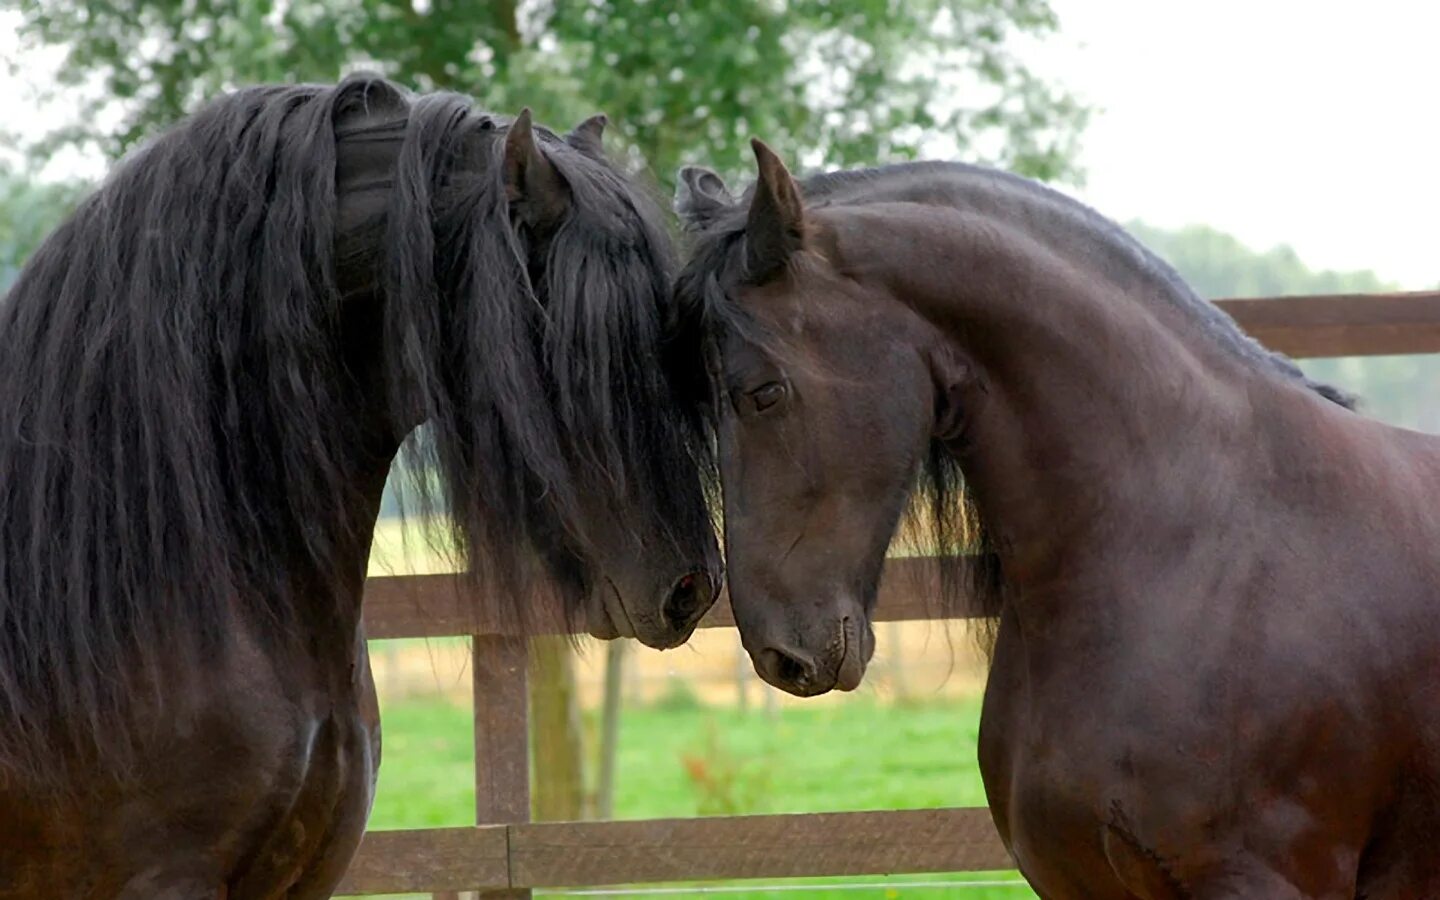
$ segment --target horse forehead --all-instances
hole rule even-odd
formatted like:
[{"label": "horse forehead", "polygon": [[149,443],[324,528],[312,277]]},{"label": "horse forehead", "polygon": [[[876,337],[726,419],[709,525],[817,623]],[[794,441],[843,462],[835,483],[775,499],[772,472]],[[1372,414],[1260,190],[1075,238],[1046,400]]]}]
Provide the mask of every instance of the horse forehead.
[{"label": "horse forehead", "polygon": [[807,330],[806,319],[815,312],[809,290],[790,277],[782,280],[743,288],[737,298],[739,304],[750,316],[767,330],[790,337],[798,336]]},{"label": "horse forehead", "polygon": [[792,334],[821,333],[845,328],[865,318],[863,311],[871,306],[871,290],[841,274],[830,259],[820,253],[811,253],[784,277],[762,285],[751,286],[742,291],[741,303],[748,311],[770,327],[782,329]]}]

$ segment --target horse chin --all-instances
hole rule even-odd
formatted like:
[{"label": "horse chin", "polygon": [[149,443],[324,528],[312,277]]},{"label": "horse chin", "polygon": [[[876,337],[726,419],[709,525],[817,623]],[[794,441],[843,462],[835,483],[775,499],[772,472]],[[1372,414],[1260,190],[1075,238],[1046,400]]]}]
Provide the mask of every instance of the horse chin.
[{"label": "horse chin", "polygon": [[598,612],[591,610],[587,626],[587,633],[593,638],[606,641],[618,639],[621,635],[608,614],[602,611]]},{"label": "horse chin", "polygon": [[602,577],[591,591],[588,605],[589,611],[589,621],[587,631],[592,637],[602,640],[613,640],[623,637],[634,638],[636,633],[619,598],[618,591],[608,577]]},{"label": "horse chin", "polygon": [[873,639],[868,623],[846,619],[842,627],[844,646],[841,659],[837,668],[834,689],[847,692],[853,691],[859,687],[863,681],[869,659],[873,652]]}]

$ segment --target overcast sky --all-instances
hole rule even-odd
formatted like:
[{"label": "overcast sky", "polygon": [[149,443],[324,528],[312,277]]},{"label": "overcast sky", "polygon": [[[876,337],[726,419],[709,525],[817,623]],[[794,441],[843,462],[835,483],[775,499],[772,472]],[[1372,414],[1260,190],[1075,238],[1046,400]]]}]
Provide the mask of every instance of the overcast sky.
[{"label": "overcast sky", "polygon": [[[1231,232],[1258,249],[1289,242],[1312,267],[1372,269],[1412,290],[1440,285],[1440,2],[1433,0],[1371,0],[1363,4],[1313,0],[1209,0],[1203,3],[1156,0],[1051,0],[1063,23],[1063,36],[1033,54],[1038,67],[1100,108],[1084,138],[1082,161],[1089,180],[1080,197],[1114,219],[1141,218],[1160,226],[1203,223]],[[24,80],[45,79],[46,59],[31,57],[20,80],[0,70],[5,126],[34,131],[54,124],[62,111],[37,116]],[[13,16],[0,14],[0,57],[14,60]],[[63,170],[81,167],[72,159],[57,162]]]},{"label": "overcast sky", "polygon": [[1113,219],[1141,218],[1158,225],[1211,224],[1261,248],[1288,242],[1314,267],[1370,268],[1412,290],[1440,285],[1440,3],[1433,0],[1370,0],[1364,4],[1323,0],[1209,0],[1200,3],[1159,0],[1051,0],[1062,21],[1065,37],[1039,54],[1043,69],[1102,108],[1086,133],[1082,161],[1089,175],[1081,197]]}]

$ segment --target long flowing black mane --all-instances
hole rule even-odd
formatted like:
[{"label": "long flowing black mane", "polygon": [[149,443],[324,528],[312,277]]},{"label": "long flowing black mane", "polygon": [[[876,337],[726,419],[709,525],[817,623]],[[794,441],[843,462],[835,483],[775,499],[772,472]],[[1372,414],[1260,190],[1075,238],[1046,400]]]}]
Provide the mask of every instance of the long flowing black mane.
[{"label": "long flowing black mane", "polygon": [[[654,359],[674,266],[656,206],[588,149],[536,131],[573,195],[568,218],[541,243],[513,220],[500,166],[505,122],[450,94],[415,99],[374,76],[355,76],[338,85],[246,88],[215,101],[129,159],[37,250],[0,306],[0,769],[50,773],[67,754],[122,764],[133,741],[127,714],[140,691],[160,695],[168,673],[200,669],[227,645],[226,627],[238,616],[262,624],[268,640],[300,642],[317,623],[303,600],[363,577],[373,510],[358,496],[356,447],[386,451],[373,423],[430,424],[408,449],[421,507],[445,506],[439,541],[517,621],[526,617],[541,558],[573,557],[575,574],[563,592],[574,615],[588,540],[575,504],[582,487],[611,499],[622,524],[629,509],[673,519],[676,535],[695,517],[681,490],[709,461],[702,424],[678,405]],[[373,397],[355,370],[350,295],[337,271],[337,125],[391,109],[403,141],[382,215],[366,227],[382,250],[340,261],[350,274],[368,264],[384,295]]]},{"label": "long flowing black mane", "polygon": [[[1229,315],[1197,295],[1172,268],[1114,223],[1077,201],[1035,182],[1007,173],[959,163],[924,161],[890,166],[823,173],[798,181],[807,205],[859,204],[904,198],[931,203],[945,186],[979,182],[983,190],[1012,193],[1028,202],[1043,204],[1052,217],[1063,217],[1079,229],[1103,236],[1109,251],[1127,264],[1137,264],[1166,284],[1170,299],[1191,313],[1207,336],[1248,362],[1279,377],[1296,380],[1335,403],[1352,409],[1356,398],[1333,386],[1310,381],[1291,359],[1266,348],[1244,333]],[[967,488],[959,462],[938,440],[932,444],[915,477],[910,507],[899,531],[913,550],[936,557],[941,579],[940,610],[954,615],[960,611],[992,621],[1004,607],[1004,579],[990,534]],[[676,280],[676,344],[692,348],[685,356],[698,360],[714,353],[719,339],[728,334],[773,353],[785,354],[784,339],[764,329],[731,299],[730,292],[745,279],[744,237],[752,184],[738,203],[695,216],[697,230],[689,260]],[[714,388],[707,373],[693,366],[686,381],[691,401],[714,415]],[[988,645],[994,633],[994,621],[978,630],[983,645]]]},{"label": "long flowing black mane", "polygon": [[[581,492],[607,497],[621,514],[628,506],[669,527],[671,540],[702,527],[683,487],[698,477],[713,490],[713,451],[698,411],[678,403],[666,369],[657,364],[674,271],[671,246],[652,200],[583,146],[574,146],[541,129],[548,157],[567,181],[573,199],[568,220],[552,234],[538,237],[513,224],[499,172],[504,136],[484,118],[471,116],[465,99],[440,94],[417,103],[400,162],[400,179],[388,230],[389,339],[403,368],[391,382],[391,404],[415,410],[428,425],[409,440],[402,454],[410,479],[400,489],[428,513],[441,501],[453,527],[433,533],[440,551],[465,564],[488,592],[515,599],[506,615],[523,623],[536,579],[570,567],[567,614],[587,587],[575,548],[591,544],[578,503]],[[454,156],[480,156],[480,172],[454,169]],[[411,172],[431,172],[430,182],[404,179]],[[410,224],[434,218],[431,232]]]}]

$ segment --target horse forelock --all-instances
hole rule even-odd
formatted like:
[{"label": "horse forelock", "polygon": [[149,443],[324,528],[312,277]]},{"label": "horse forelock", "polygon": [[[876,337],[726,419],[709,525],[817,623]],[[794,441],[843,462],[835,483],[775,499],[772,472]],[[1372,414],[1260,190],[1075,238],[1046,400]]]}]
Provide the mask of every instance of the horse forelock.
[{"label": "horse forelock", "polygon": [[[393,201],[387,270],[389,358],[400,361],[391,378],[392,403],[419,402],[427,425],[405,447],[410,501],[421,508],[445,507],[449,513],[432,544],[451,551],[508,619],[525,624],[535,616],[534,591],[548,577],[537,565],[537,553],[576,577],[562,587],[563,612],[572,623],[579,618],[592,564],[581,496],[602,496],[620,524],[646,531],[650,539],[692,543],[699,528],[688,484],[711,469],[703,428],[682,403],[664,367],[656,364],[674,266],[672,251],[655,205],[642,190],[603,161],[537,127],[542,150],[567,184],[571,201],[565,218],[553,232],[538,236],[512,219],[502,175],[505,127],[479,128],[463,112],[463,98],[435,97],[417,102],[401,160],[402,169],[425,176],[399,177]],[[433,215],[433,233],[407,228],[429,208]]]}]

